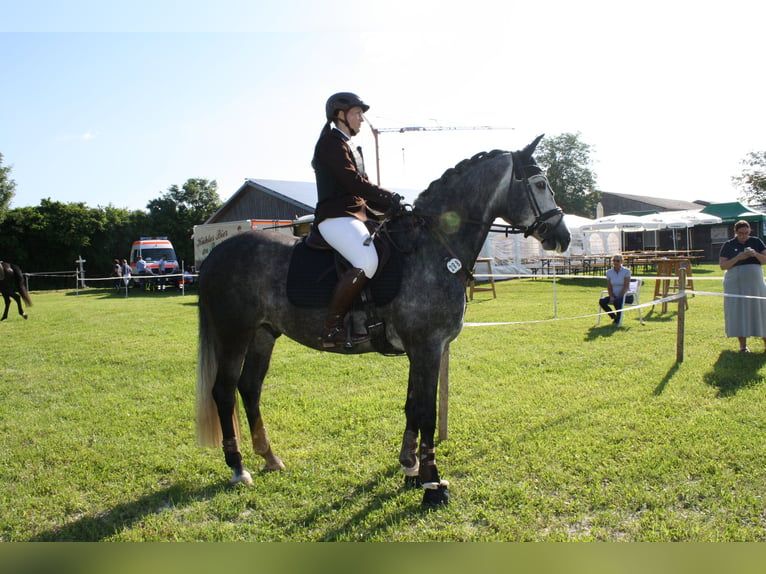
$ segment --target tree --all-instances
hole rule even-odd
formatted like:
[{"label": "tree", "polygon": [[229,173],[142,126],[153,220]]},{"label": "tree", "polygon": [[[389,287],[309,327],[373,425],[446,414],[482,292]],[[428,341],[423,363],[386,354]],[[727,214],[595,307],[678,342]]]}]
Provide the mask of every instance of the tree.
[{"label": "tree", "polygon": [[591,146],[580,140],[580,132],[575,134],[565,133],[554,137],[544,138],[538,146],[534,157],[545,171],[550,184],[556,195],[556,201],[565,213],[586,217],[595,217],[596,207],[601,195],[596,189],[596,175],[591,169]]},{"label": "tree", "polygon": [[149,202],[147,206],[154,235],[166,236],[173,242],[179,261],[191,262],[194,260],[193,245],[191,238],[194,226],[202,223],[212,215],[223,204],[217,193],[217,182],[204,179],[188,179],[181,189],[176,185],[170,186],[167,192],[160,197]]},{"label": "tree", "polygon": [[737,176],[732,177],[732,181],[741,193],[740,200],[746,203],[761,205],[766,203],[766,151],[757,152],[751,151],[740,163],[744,166],[741,174]]},{"label": "tree", "polygon": [[16,184],[14,180],[10,178],[11,166],[3,167],[3,156],[0,152],[0,222],[2,222],[6,215],[11,201],[15,193]]}]

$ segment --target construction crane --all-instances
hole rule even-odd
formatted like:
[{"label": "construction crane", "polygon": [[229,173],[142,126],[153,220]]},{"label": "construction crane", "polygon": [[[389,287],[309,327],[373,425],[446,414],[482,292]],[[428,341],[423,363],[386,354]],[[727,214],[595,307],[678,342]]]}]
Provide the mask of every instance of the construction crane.
[{"label": "construction crane", "polygon": [[394,133],[417,132],[436,131],[493,130],[512,130],[515,128],[487,126],[433,126],[429,127],[417,126],[412,126],[393,128],[376,128],[365,118],[374,136],[377,182],[378,186],[381,186],[380,177],[380,168],[379,145],[378,138],[381,133]]}]

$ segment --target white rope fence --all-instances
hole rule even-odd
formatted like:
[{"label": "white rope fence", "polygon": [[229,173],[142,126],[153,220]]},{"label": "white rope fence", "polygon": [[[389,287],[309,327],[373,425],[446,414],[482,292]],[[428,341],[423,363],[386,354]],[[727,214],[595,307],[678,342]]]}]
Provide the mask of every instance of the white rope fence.
[{"label": "white rope fence", "polygon": [[181,278],[178,282],[180,294],[185,296],[186,284],[194,281],[198,278],[199,274],[182,271],[179,273],[140,275],[97,277],[86,277],[77,270],[73,271],[64,271],[24,273],[27,290],[29,290],[29,280],[31,277],[42,278],[75,278],[75,290],[78,295],[83,288],[87,287],[86,283],[103,282],[110,282],[114,284],[115,288],[124,289],[125,297],[129,297],[129,288],[132,282],[137,283],[150,282],[158,285],[162,285],[170,279],[177,278]]}]

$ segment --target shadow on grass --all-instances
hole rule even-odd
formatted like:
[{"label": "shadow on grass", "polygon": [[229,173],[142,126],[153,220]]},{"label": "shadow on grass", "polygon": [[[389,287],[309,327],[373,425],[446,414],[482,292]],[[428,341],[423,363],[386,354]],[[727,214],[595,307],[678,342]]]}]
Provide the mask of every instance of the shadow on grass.
[{"label": "shadow on grass", "polygon": [[668,383],[676,373],[680,367],[680,363],[676,362],[669,370],[654,390],[653,393],[656,397],[657,396],[661,395],[664,391]]},{"label": "shadow on grass", "polygon": [[[299,538],[307,532],[321,527],[321,523],[338,508],[356,505],[361,507],[341,524],[336,524],[319,534],[322,541],[345,540],[362,525],[367,535],[390,530],[392,526],[406,519],[426,513],[428,509],[421,506],[422,490],[404,486],[404,478],[397,466],[393,466],[380,476],[359,484],[350,491],[344,490],[338,500],[307,509],[304,518],[298,521],[286,531],[286,535]],[[235,488],[248,488],[241,485],[234,487],[226,483],[217,483],[195,490],[183,483],[178,483],[164,489],[148,494],[133,501],[120,504],[95,515],[84,516],[63,526],[51,529],[31,538],[30,542],[97,542],[105,540],[131,528],[152,515],[159,514],[170,508],[181,508],[195,503],[209,501],[219,495],[229,493]],[[411,502],[402,508],[400,502],[393,505],[399,509],[381,513],[381,517],[371,524],[370,517],[401,496],[411,496]],[[402,486],[398,489],[390,489],[384,485],[397,475],[401,476]]]},{"label": "shadow on grass", "polygon": [[169,507],[187,505],[191,503],[207,500],[226,490],[229,485],[214,484],[198,490],[190,490],[186,484],[179,483],[129,502],[118,505],[111,509],[94,516],[86,516],[60,527],[46,531],[30,539],[33,542],[57,541],[64,542],[96,542],[101,541],[131,527],[149,515],[158,514]]},{"label": "shadow on grass", "polygon": [[718,389],[718,397],[724,397],[733,396],[741,389],[763,383],[765,378],[761,371],[766,362],[766,353],[743,353],[728,350],[722,352],[714,365],[713,370],[705,374],[703,378],[706,383]]},{"label": "shadow on grass", "polygon": [[[398,524],[408,519],[432,512],[433,508],[424,507],[421,503],[423,492],[420,488],[404,486],[404,478],[398,465],[390,467],[382,476],[358,485],[350,491],[344,491],[341,498],[333,502],[324,503],[310,510],[303,519],[287,530],[289,536],[301,537],[306,531],[318,530],[318,540],[324,542],[347,541],[354,536],[359,536],[361,528],[365,538],[374,537],[375,534],[389,532]],[[361,507],[341,523],[322,529],[322,525],[335,510],[351,504]],[[402,486],[397,489],[380,488],[381,484],[397,476],[401,478]],[[397,500],[405,495],[411,499],[402,508]],[[391,511],[379,512],[388,506],[392,507]]]}]

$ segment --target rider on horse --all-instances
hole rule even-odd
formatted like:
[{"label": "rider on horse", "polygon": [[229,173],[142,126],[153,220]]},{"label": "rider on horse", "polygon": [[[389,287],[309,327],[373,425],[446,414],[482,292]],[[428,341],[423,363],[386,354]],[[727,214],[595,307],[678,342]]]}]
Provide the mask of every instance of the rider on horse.
[{"label": "rider on horse", "polygon": [[[378,269],[378,258],[374,244],[368,241],[370,233],[364,222],[368,219],[368,205],[374,209],[383,212],[400,206],[403,197],[372,184],[365,173],[361,148],[352,146],[351,138],[357,134],[364,119],[363,114],[370,108],[356,94],[345,92],[333,94],[326,102],[326,123],[316,144],[312,164],[315,171],[318,199],[315,211],[315,224],[325,241],[351,264],[351,268],[341,275],[333,296],[321,337],[322,347],[331,348],[345,343],[344,318],[356,298]],[[355,335],[351,341],[355,344],[368,339],[368,335]]]}]

